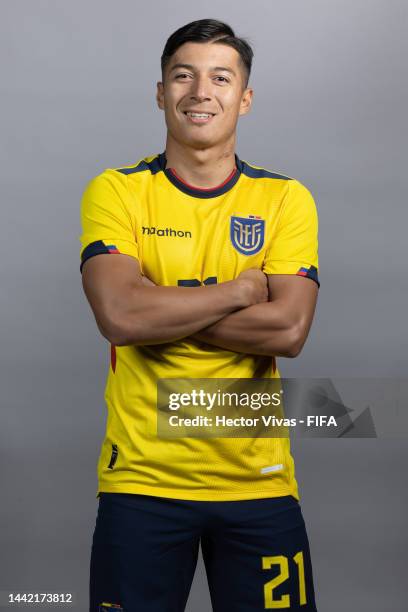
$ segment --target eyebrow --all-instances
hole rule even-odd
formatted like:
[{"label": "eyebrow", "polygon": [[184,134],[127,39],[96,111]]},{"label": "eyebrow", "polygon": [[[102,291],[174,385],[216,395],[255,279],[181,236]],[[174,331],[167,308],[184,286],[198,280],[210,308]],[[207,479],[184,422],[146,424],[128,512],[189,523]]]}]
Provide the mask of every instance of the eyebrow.
[{"label": "eyebrow", "polygon": [[[170,73],[171,72],[176,69],[181,68],[189,69],[190,70],[194,70],[195,68],[192,64],[177,63],[170,69]],[[217,67],[211,67],[210,70],[213,71],[223,71],[228,72],[235,76],[237,76],[236,75],[235,71],[231,68],[219,66],[215,66]]]}]

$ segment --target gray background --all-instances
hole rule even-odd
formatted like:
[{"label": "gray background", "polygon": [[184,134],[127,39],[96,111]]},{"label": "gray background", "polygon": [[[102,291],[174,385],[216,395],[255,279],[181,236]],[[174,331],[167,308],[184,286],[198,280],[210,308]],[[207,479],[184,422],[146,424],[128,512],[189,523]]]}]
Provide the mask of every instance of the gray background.
[{"label": "gray background", "polygon": [[[288,376],[406,376],[407,358],[406,311],[407,283],[406,246],[406,140],[407,76],[405,71],[407,10],[405,0],[275,1],[208,0],[202,10],[189,0],[144,2],[16,0],[2,3],[1,47],[1,195],[1,341],[0,514],[0,590],[72,591],[77,594],[76,611],[86,611],[89,553],[96,512],[96,462],[105,426],[104,383],[108,367],[108,345],[98,333],[82,291],[79,269],[79,199],[87,181],[106,167],[125,165],[164,149],[165,122],[154,101],[160,54],[167,36],[180,25],[205,16],[224,19],[254,44],[255,58],[251,83],[255,91],[253,112],[241,120],[237,152],[244,160],[295,176],[309,187],[316,199],[320,221],[321,292],[314,325],[305,349],[296,361],[281,360],[281,373]],[[298,441],[293,445],[304,515],[308,525],[320,612],[406,610],[406,462],[408,457],[406,440],[312,440]],[[197,612],[211,611],[202,564],[198,566],[187,610]]]}]

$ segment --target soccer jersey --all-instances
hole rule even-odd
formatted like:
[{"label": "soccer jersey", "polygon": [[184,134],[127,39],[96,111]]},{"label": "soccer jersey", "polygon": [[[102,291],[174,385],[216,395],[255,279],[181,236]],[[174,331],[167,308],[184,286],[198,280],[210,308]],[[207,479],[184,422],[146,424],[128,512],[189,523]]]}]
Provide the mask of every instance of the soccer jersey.
[{"label": "soccer jersey", "polygon": [[[145,158],[132,166],[106,170],[89,182],[82,199],[81,269],[88,258],[101,254],[125,254],[138,260],[143,274],[160,286],[193,286],[230,281],[248,268],[258,268],[267,274],[292,274],[307,277],[318,284],[317,217],[313,196],[299,181],[252,165],[235,156],[236,168],[222,184],[212,189],[196,188],[183,181],[172,168],[166,168],[166,157],[163,153]],[[279,376],[274,357],[252,355],[226,350],[189,338],[173,342],[147,346],[111,346],[111,361],[105,392],[107,411],[106,433],[98,462],[98,492],[135,493],[191,500],[214,501],[248,499],[290,495],[299,499],[289,438],[204,438],[192,437],[164,439],[157,435],[157,381],[164,378],[275,378]]]}]

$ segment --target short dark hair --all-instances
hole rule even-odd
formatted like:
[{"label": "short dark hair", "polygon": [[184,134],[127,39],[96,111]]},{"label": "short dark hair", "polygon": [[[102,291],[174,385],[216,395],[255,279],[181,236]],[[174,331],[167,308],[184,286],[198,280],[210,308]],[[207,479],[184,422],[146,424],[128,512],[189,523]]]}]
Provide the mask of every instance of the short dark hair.
[{"label": "short dark hair", "polygon": [[253,51],[249,43],[245,39],[236,37],[232,28],[226,23],[213,19],[201,19],[187,24],[181,27],[172,34],[168,39],[165,45],[161,58],[161,62],[162,78],[164,75],[165,68],[171,57],[181,45],[187,42],[217,42],[232,47],[239,53],[241,61],[243,64],[245,75],[244,81],[247,88],[252,65]]}]

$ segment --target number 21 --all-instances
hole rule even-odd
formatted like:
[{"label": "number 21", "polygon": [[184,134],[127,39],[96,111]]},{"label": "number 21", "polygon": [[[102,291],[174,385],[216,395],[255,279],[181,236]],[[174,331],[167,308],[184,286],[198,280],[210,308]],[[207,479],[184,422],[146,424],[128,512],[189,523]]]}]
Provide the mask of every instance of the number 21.
[{"label": "number 21", "polygon": [[[273,590],[289,578],[289,569],[288,558],[282,555],[269,557],[262,557],[262,569],[270,569],[272,565],[279,565],[280,573],[273,579],[267,582],[264,586],[265,609],[281,609],[290,607],[290,594],[285,594],[279,599],[273,599]],[[306,595],[305,582],[304,563],[303,552],[299,551],[293,558],[297,566],[298,571],[299,589],[299,599],[300,605],[306,604]]]}]

